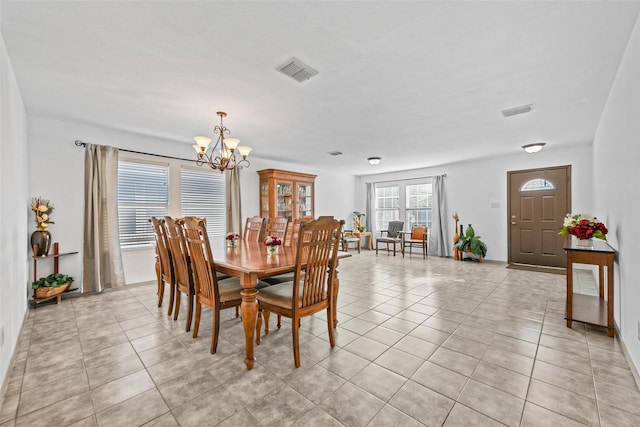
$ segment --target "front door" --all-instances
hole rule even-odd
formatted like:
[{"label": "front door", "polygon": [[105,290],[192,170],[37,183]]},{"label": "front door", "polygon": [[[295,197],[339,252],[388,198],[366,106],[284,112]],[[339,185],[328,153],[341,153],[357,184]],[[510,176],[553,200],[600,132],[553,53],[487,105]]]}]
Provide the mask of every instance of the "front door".
[{"label": "front door", "polygon": [[570,180],[571,166],[562,166],[550,168],[508,172],[508,199],[509,210],[508,215],[509,263],[524,264],[554,267],[566,267],[566,259],[563,248],[565,238],[558,235],[565,216],[570,210]]}]

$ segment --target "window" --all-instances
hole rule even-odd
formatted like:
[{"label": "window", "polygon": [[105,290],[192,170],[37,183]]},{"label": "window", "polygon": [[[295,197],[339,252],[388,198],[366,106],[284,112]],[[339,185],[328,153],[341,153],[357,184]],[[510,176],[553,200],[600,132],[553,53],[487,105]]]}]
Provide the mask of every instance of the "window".
[{"label": "window", "polygon": [[409,184],[405,186],[406,194],[405,225],[407,230],[411,230],[414,225],[425,225],[429,228],[431,227],[432,205],[433,201],[432,194],[432,184],[420,183],[422,184]]},{"label": "window", "polygon": [[538,179],[534,179],[527,182],[522,186],[521,191],[529,191],[548,190],[555,189],[555,186],[549,181],[545,179],[539,178]]},{"label": "window", "polygon": [[400,218],[399,186],[377,187],[375,188],[376,204],[376,228],[379,230],[387,230],[389,221],[394,221]]},{"label": "window", "polygon": [[431,226],[432,206],[433,202],[431,182],[402,181],[391,185],[378,184],[375,189],[376,225],[376,230],[387,230],[389,221],[402,220],[404,217],[405,225],[405,230],[411,230],[412,226],[417,224]]},{"label": "window", "polygon": [[206,218],[207,229],[207,233],[211,242],[222,241],[226,233],[226,183],[224,174],[216,173],[209,169],[195,169],[182,166],[180,174],[181,216],[196,216]]},{"label": "window", "polygon": [[155,243],[152,224],[148,221],[152,216],[163,217],[169,213],[169,165],[163,165],[123,161],[119,161],[118,168],[118,203],[120,247],[124,248],[153,246]]},{"label": "window", "polygon": [[226,177],[208,168],[195,168],[192,162],[170,159],[165,164],[157,163],[157,157],[132,154],[131,157],[123,158],[119,161],[118,180],[118,204],[120,235],[120,245],[122,249],[151,249],[155,247],[155,241],[152,224],[148,220],[153,216],[160,218],[167,216],[175,217],[194,216],[206,218],[207,230],[211,242],[223,242],[226,231]]}]

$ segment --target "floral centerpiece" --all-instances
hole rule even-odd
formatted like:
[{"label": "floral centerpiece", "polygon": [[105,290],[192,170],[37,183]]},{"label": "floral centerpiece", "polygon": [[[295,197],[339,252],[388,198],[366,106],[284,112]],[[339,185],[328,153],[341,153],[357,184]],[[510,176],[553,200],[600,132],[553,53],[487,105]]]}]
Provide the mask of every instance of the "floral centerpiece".
[{"label": "floral centerpiece", "polygon": [[588,240],[594,238],[605,240],[608,230],[605,225],[596,218],[596,217],[584,214],[577,214],[575,215],[567,214],[564,220],[563,226],[558,234],[563,236],[572,235],[581,241]]},{"label": "floral centerpiece", "polygon": [[233,232],[229,232],[226,236],[227,246],[229,248],[236,248],[237,246],[238,241],[240,237],[238,233]]},{"label": "floral centerpiece", "polygon": [[282,245],[282,241],[277,237],[273,236],[268,236],[264,241],[264,245],[268,247],[267,248],[268,254],[273,255],[277,254],[279,246]]},{"label": "floral centerpiece", "polygon": [[31,198],[31,210],[35,213],[35,217],[37,229],[42,231],[47,230],[48,224],[54,224],[54,222],[50,220],[50,216],[54,208],[50,201],[39,197]]}]

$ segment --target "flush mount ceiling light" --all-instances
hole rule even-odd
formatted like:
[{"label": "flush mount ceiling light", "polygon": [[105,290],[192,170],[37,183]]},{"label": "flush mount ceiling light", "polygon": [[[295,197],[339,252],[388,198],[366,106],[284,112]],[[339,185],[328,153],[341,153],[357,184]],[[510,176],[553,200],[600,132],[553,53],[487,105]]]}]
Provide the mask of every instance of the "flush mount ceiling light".
[{"label": "flush mount ceiling light", "polygon": [[[214,127],[214,134],[218,134],[218,138],[209,155],[207,150],[212,139],[204,136],[199,136],[193,137],[197,144],[193,145],[198,157],[197,163],[200,167],[205,163],[213,169],[222,172],[225,170],[231,170],[236,168],[241,169],[250,165],[246,158],[252,149],[247,146],[239,146],[240,140],[235,138],[226,138],[224,134],[230,134],[230,130],[223,124],[223,119],[227,114],[219,110],[216,114],[220,116],[220,124]],[[240,154],[243,160],[237,161],[235,153],[236,149]],[[220,144],[219,154],[215,152]]]},{"label": "flush mount ceiling light", "polygon": [[370,157],[366,160],[372,165],[378,165],[381,161],[381,157]]},{"label": "flush mount ceiling light", "polygon": [[534,143],[523,145],[522,148],[528,153],[536,153],[540,151],[540,150],[547,144],[543,142],[537,142],[539,143]]}]

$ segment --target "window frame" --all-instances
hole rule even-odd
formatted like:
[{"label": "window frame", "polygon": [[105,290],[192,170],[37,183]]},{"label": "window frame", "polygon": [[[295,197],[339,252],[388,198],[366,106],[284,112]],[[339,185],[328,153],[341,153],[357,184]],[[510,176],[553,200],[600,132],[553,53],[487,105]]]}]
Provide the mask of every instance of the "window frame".
[{"label": "window frame", "polygon": [[[376,230],[382,231],[387,229],[389,221],[404,221],[404,229],[408,231],[411,230],[412,225],[407,215],[409,211],[414,211],[419,209],[407,208],[407,187],[417,185],[426,185],[431,187],[431,192],[426,192],[432,196],[427,196],[427,203],[429,206],[424,210],[431,211],[431,214],[427,213],[427,223],[425,224],[418,222],[414,225],[426,225],[430,231],[432,223],[428,222],[432,219],[433,203],[433,182],[431,178],[418,178],[416,179],[411,179],[395,181],[375,183],[374,199],[375,223]],[[389,188],[389,187],[398,188],[398,218],[380,222],[378,213],[381,209],[378,208],[378,189]],[[386,223],[386,227],[382,226]]]}]

